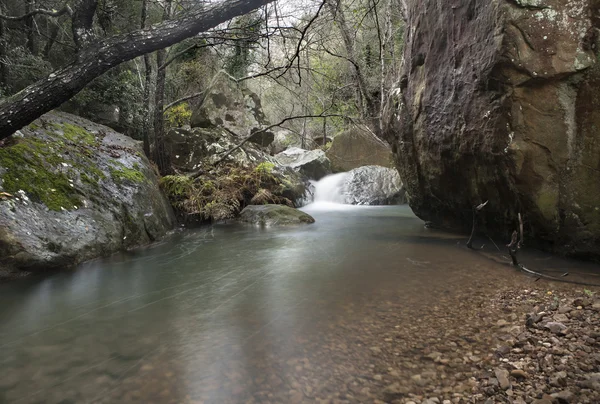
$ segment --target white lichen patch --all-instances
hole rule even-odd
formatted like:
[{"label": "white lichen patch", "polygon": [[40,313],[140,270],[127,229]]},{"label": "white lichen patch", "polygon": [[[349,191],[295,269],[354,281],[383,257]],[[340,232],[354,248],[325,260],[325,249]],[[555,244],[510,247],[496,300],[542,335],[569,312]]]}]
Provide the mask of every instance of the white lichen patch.
[{"label": "white lichen patch", "polygon": [[537,20],[540,21],[546,20],[552,22],[556,22],[559,16],[559,13],[555,10],[551,8],[541,10],[537,11],[534,15]]},{"label": "white lichen patch", "polygon": [[517,4],[518,4],[523,7],[538,8],[542,8],[547,7],[546,2],[547,1],[541,0],[516,0]]}]

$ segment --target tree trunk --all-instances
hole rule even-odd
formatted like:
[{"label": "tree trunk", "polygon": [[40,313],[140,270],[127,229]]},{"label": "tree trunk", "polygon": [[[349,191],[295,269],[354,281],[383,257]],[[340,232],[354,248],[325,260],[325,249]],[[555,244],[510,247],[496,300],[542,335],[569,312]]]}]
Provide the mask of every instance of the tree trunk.
[{"label": "tree trunk", "polygon": [[0,104],[0,140],[11,136],[14,132],[67,101],[83,89],[89,82],[117,65],[148,53],[168,47],[216,26],[237,16],[245,14],[263,5],[269,4],[275,0],[229,0],[217,4],[211,7],[188,13],[178,20],[165,22],[147,29],[141,29],[127,34],[115,36],[89,45],[81,49],[77,61],[56,71],[46,78],[35,83]]},{"label": "tree trunk", "polygon": [[[156,57],[156,65],[159,66],[157,73],[155,92],[154,128],[155,148],[154,153],[155,155],[154,160],[158,167],[161,174],[164,175],[168,174],[170,169],[170,161],[168,153],[166,152],[164,139],[165,135],[164,112],[166,73],[167,69],[164,67],[167,57],[167,53],[166,49],[157,50]],[[166,0],[164,7],[163,22],[169,20],[172,15],[172,0]]]},{"label": "tree trunk", "polygon": [[[165,135],[164,120],[164,107],[165,91],[166,69],[159,69],[157,75],[155,92],[154,115],[154,135],[155,141],[154,160],[158,167],[161,174],[165,175],[170,170],[170,163],[166,152],[164,139]],[[166,50],[160,49],[157,53],[156,58],[158,66],[161,66],[166,61]]]},{"label": "tree trunk", "polygon": [[[144,98],[144,105],[146,109],[144,116],[143,127],[142,129],[143,133],[143,146],[146,156],[150,158],[150,133],[153,127],[152,122],[153,111],[152,94],[153,65],[150,54],[144,54],[145,75]],[[146,28],[148,11],[148,0],[143,0],[142,8],[141,25],[142,29]]]},{"label": "tree trunk", "polygon": [[93,28],[93,22],[96,12],[98,4],[98,0],[78,0],[72,19],[72,25],[73,39],[78,50],[93,43],[95,36]]},{"label": "tree trunk", "polygon": [[[9,79],[9,66],[5,63],[7,54],[6,43],[8,39],[6,36],[6,22],[2,19],[0,19],[0,94],[8,93],[9,91],[8,87]],[[4,1],[0,0],[0,13],[3,14],[5,13],[4,6]]]},{"label": "tree trunk", "polygon": [[48,59],[50,55],[52,49],[55,43],[58,36],[60,27],[58,23],[59,22],[53,22],[51,27],[50,30],[50,34],[47,42],[44,48],[44,49],[43,53],[45,58]]},{"label": "tree trunk", "polygon": [[[26,33],[27,39],[26,46],[32,55],[36,55],[35,44],[35,33],[34,18],[35,17],[31,16],[25,19]],[[26,0],[25,7],[25,14],[28,14],[33,11],[36,7],[35,0]]]}]

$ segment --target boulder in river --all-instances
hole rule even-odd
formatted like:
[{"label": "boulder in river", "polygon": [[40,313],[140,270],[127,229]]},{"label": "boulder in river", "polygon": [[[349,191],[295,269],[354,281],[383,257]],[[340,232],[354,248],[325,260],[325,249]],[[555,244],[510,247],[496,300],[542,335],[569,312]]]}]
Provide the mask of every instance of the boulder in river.
[{"label": "boulder in river", "polygon": [[66,113],[53,112],[45,115],[0,145],[0,275],[9,276],[17,274],[18,270],[39,271],[58,269],[73,266],[83,261],[142,245],[161,239],[173,228],[175,221],[171,207],[159,188],[157,175],[143,153],[141,143],[115,132],[109,128]]},{"label": "boulder in river", "polygon": [[339,173],[327,177],[315,184],[314,193],[314,202],[322,202],[357,205],[396,205],[406,203],[406,194],[401,180],[397,170],[378,166],[365,166],[350,171],[346,173]]},{"label": "boulder in river", "polygon": [[270,204],[266,205],[252,205],[247,207],[241,212],[240,221],[268,227],[273,226],[281,226],[303,224],[310,224],[315,222],[315,219],[311,216],[299,210],[283,205],[277,205]]},{"label": "boulder in river", "polygon": [[405,191],[398,170],[389,168],[377,166],[365,166],[349,171],[342,187],[342,192],[345,198],[345,203],[355,205],[396,205],[406,203]]},{"label": "boulder in river", "polygon": [[275,159],[281,166],[289,167],[302,174],[309,179],[315,180],[319,180],[327,175],[331,173],[331,163],[323,151],[318,149],[309,151],[295,147],[286,150],[276,155]]},{"label": "boulder in river", "polygon": [[597,2],[591,0],[559,1],[469,0],[453,3],[416,0],[407,0],[406,5],[407,30],[403,70],[390,100],[390,108],[394,111],[387,136],[397,153],[399,171],[411,197],[411,207],[418,216],[440,227],[469,230],[472,223],[472,207],[489,200],[488,206],[480,212],[479,229],[504,237],[505,242],[516,227],[518,213],[524,214],[526,239],[548,250],[579,257],[600,259],[600,73],[598,33],[600,12]]},{"label": "boulder in river", "polygon": [[390,168],[394,166],[394,158],[391,147],[386,143],[368,131],[358,128],[352,128],[336,136],[331,143],[331,147],[327,150],[326,155],[331,161],[334,171],[348,171],[362,166],[373,165],[381,166]]}]

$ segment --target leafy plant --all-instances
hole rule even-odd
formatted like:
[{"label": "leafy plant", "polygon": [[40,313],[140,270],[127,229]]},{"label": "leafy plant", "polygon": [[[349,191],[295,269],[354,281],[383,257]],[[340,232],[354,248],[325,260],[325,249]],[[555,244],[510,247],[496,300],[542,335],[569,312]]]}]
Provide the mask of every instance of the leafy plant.
[{"label": "leafy plant", "polygon": [[170,127],[181,127],[189,123],[192,116],[192,112],[190,108],[188,103],[183,103],[169,109],[166,113],[166,119]]}]

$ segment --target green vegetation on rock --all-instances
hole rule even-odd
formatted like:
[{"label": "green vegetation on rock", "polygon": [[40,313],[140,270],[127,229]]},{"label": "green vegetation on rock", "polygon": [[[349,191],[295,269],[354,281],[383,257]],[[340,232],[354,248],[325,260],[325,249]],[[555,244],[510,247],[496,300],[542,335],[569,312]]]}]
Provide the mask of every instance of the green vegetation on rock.
[{"label": "green vegetation on rock", "polygon": [[95,136],[83,128],[82,127],[67,123],[61,124],[54,123],[52,126],[54,129],[58,130],[63,134],[64,138],[78,145],[89,146],[94,146],[98,145],[98,141]]},{"label": "green vegetation on rock", "polygon": [[16,144],[0,149],[0,168],[6,172],[1,176],[2,188],[7,192],[15,194],[23,190],[32,201],[44,203],[50,210],[59,211],[63,209],[70,210],[81,204],[81,198],[72,184],[73,178],[69,178],[68,164],[64,160],[59,153],[46,143],[40,140],[31,138],[20,139]]},{"label": "green vegetation on rock", "polygon": [[236,217],[243,208],[250,204],[258,204],[279,203],[291,206],[294,204],[282,195],[282,191],[287,188],[282,184],[282,179],[273,174],[274,164],[265,162],[253,168],[245,168],[232,165],[227,165],[220,167],[209,175],[193,179],[187,176],[179,175],[163,177],[160,182],[162,188],[169,198],[176,211],[187,220],[203,221],[208,220],[223,220]]},{"label": "green vegetation on rock", "polygon": [[133,168],[129,168],[119,162],[115,162],[116,167],[113,166],[109,167],[109,172],[114,182],[118,184],[131,183],[142,183],[146,181],[146,177],[140,170],[139,165],[135,164]]}]

